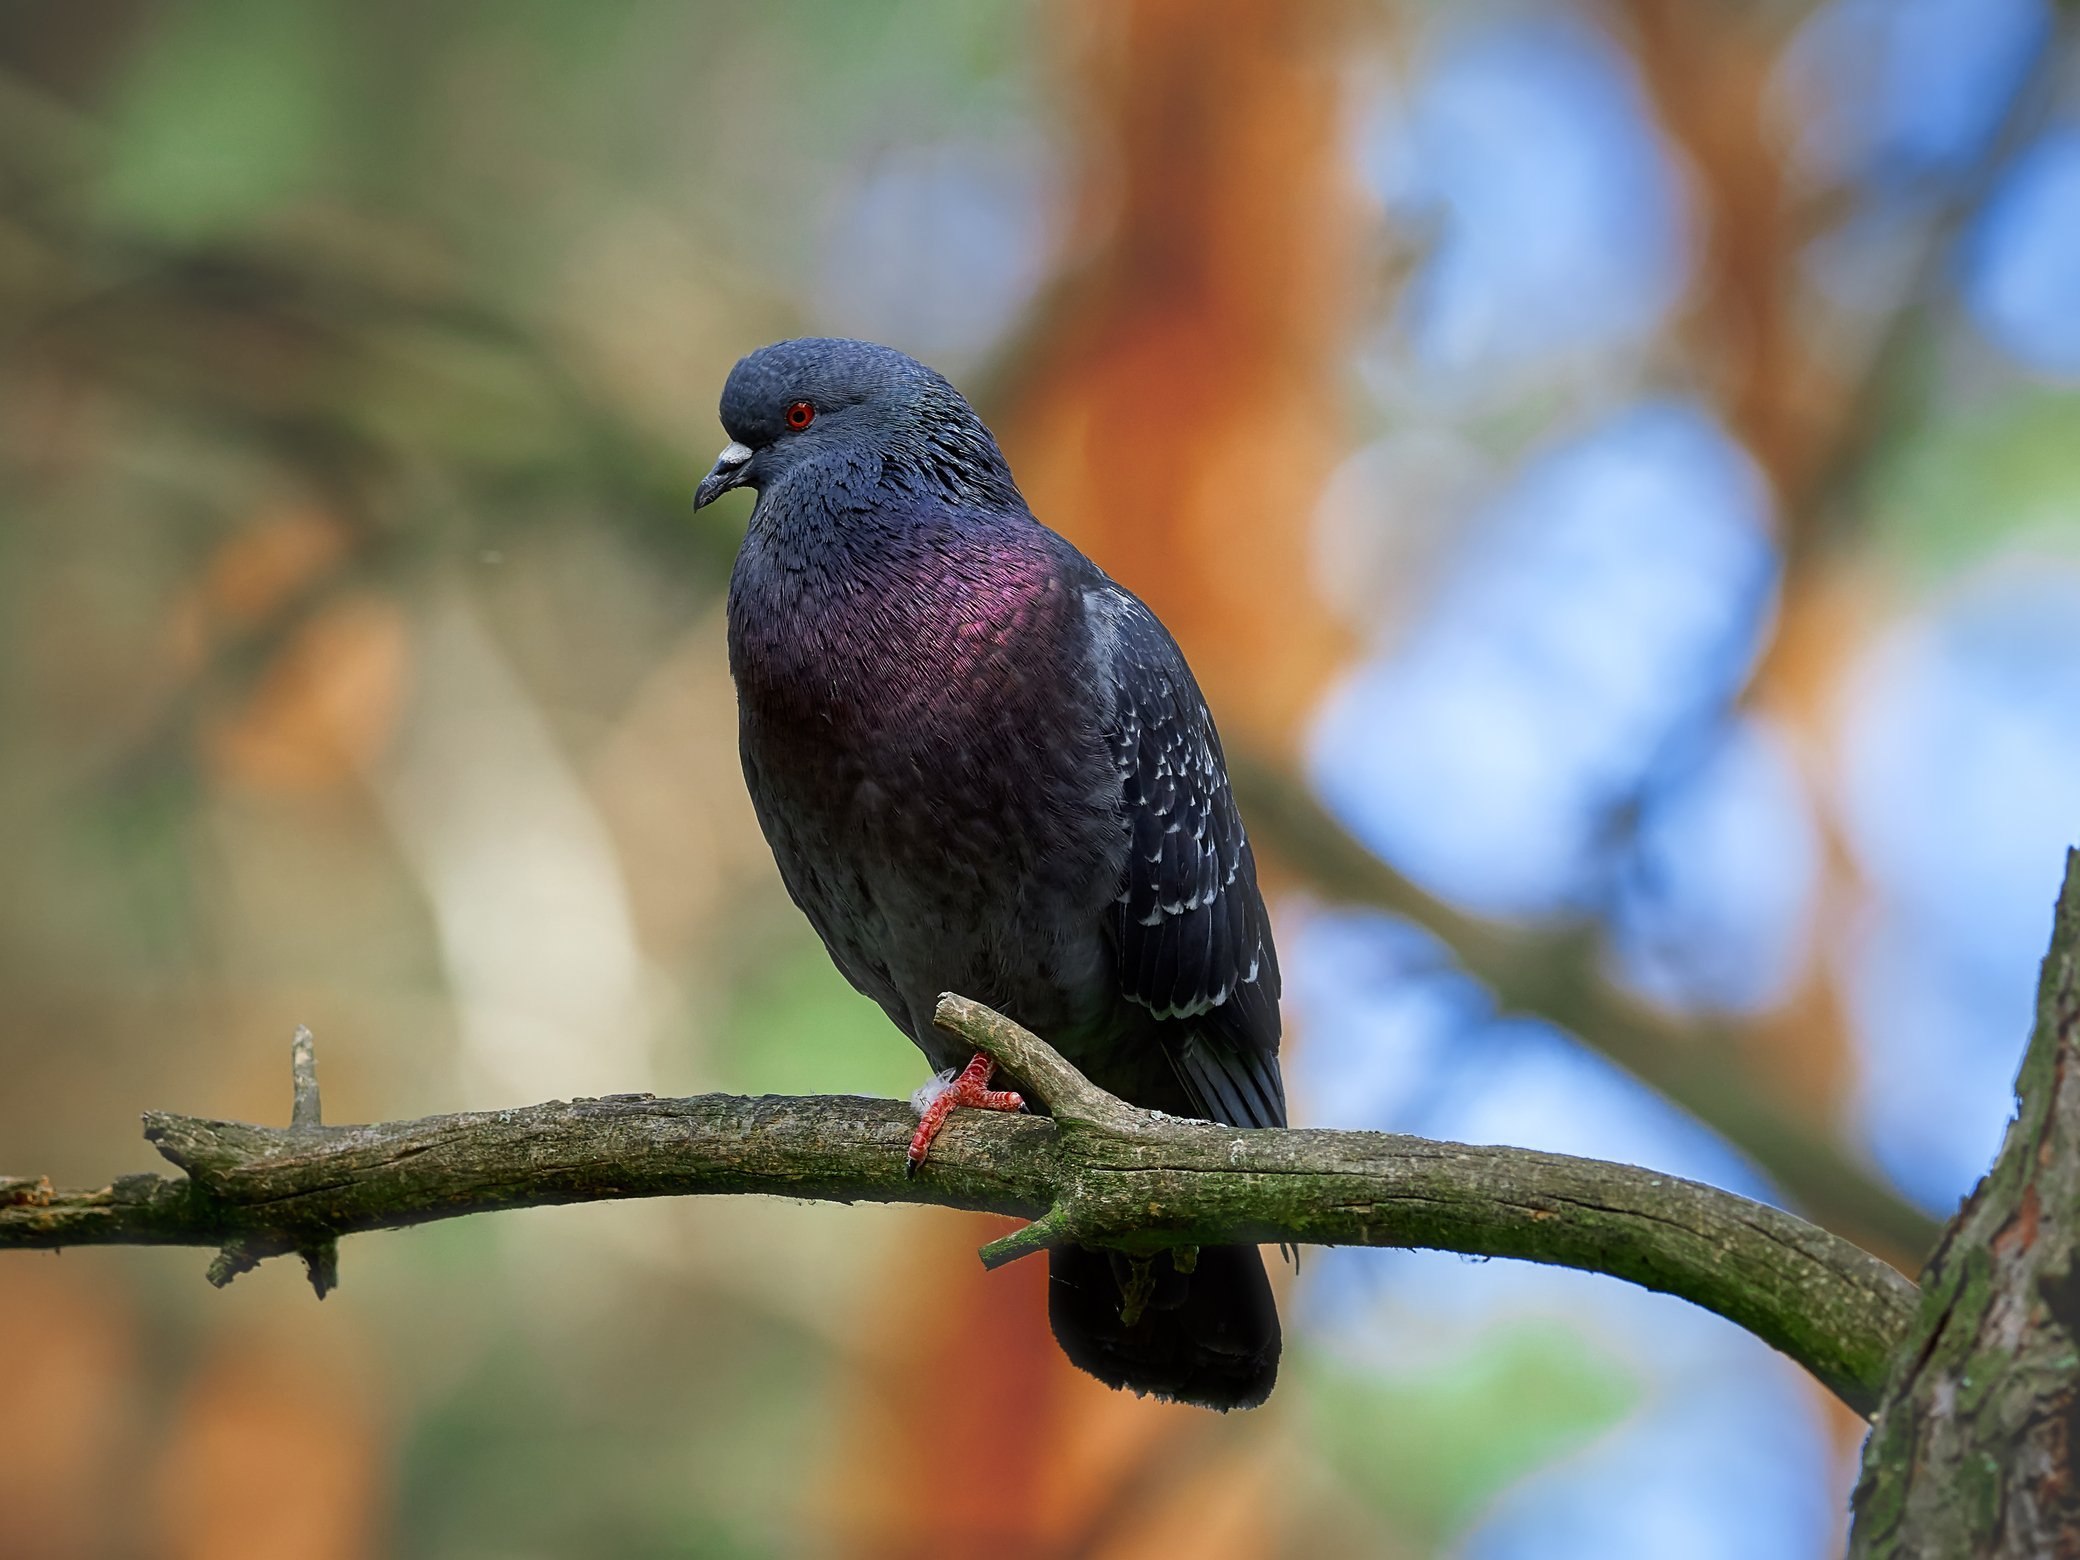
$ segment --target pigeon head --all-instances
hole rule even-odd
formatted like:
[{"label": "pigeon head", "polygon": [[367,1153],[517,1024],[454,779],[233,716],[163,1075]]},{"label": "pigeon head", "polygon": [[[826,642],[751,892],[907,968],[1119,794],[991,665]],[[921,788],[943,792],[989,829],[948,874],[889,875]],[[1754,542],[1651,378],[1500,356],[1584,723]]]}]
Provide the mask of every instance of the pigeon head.
[{"label": "pigeon head", "polygon": [[849,485],[862,474],[879,483],[934,490],[953,499],[1022,505],[996,442],[965,400],[942,375],[896,350],[860,340],[804,337],[763,347],[740,360],[729,375],[721,398],[720,419],[731,440],[695,493],[696,510],[731,489],[747,486],[763,494],[791,475],[820,467]]}]

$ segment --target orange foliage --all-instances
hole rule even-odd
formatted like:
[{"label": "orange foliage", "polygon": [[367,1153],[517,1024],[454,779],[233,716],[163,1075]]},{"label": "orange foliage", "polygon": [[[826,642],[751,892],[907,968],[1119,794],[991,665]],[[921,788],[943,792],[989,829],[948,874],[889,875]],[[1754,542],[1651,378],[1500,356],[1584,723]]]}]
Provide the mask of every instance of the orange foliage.
[{"label": "orange foliage", "polygon": [[1627,10],[1644,76],[1670,138],[1687,157],[1700,200],[1703,232],[1689,330],[1732,429],[1761,465],[1788,517],[1802,512],[1842,433],[1842,385],[1809,351],[1799,312],[1800,260],[1808,235],[1788,164],[1782,124],[1771,110],[1781,34],[1768,20],[1743,8],[1700,8],[1667,0],[1630,0]]},{"label": "orange foliage", "polygon": [[867,1324],[870,1354],[841,1454],[829,1466],[824,1520],[838,1552],[858,1556],[1102,1556],[1128,1560],[1186,1552],[1207,1558],[1256,1555],[1272,1549],[1273,1518],[1261,1453],[1275,1408],[1225,1418],[1110,1391],[1072,1367],[1053,1345],[1046,1319],[1046,1263],[1037,1257],[988,1274],[975,1259],[976,1247],[1016,1226],[1000,1218],[934,1218],[908,1243]]},{"label": "orange foliage", "polygon": [[223,541],[205,567],[194,595],[184,604],[176,629],[176,653],[191,667],[226,629],[249,630],[261,624],[295,595],[344,562],[350,542],[342,526],[322,510],[292,505],[265,510],[247,527]]},{"label": "orange foliage", "polygon": [[244,705],[208,722],[202,738],[211,770],[223,780],[257,790],[284,791],[325,788],[361,773],[379,754],[395,726],[402,698],[407,658],[407,631],[403,613],[392,601],[363,593],[330,604],[295,631]]},{"label": "orange foliage", "polygon": [[1340,407],[1366,214],[1348,163],[1338,54],[1346,8],[1330,0],[1250,0],[1225,7],[1217,27],[1189,0],[1087,5],[1081,88],[1089,98],[1080,221],[1093,255],[1034,335],[1038,346],[1006,420],[1007,452],[1036,511],[1147,600],[1176,633],[1229,728],[1266,744],[1286,742],[1347,647],[1309,584],[1310,515],[1321,486],[1348,446]]},{"label": "orange foliage", "polygon": [[0,1268],[0,1465],[0,1554],[55,1560],[108,1552],[119,1513],[102,1495],[116,1475],[136,1431],[125,1395],[136,1369],[134,1323],[108,1284],[91,1273],[63,1271],[55,1260],[20,1256]]},{"label": "orange foliage", "polygon": [[[371,1515],[381,1508],[376,1431],[357,1367],[314,1344],[281,1336],[242,1336],[203,1363],[183,1393],[153,1483],[157,1552],[181,1560],[346,1560],[377,1553]],[[302,1338],[329,1337],[314,1330]]]},{"label": "orange foliage", "polygon": [[393,602],[370,591],[337,593],[335,580],[349,559],[350,537],[330,515],[307,507],[287,506],[269,511],[221,545],[175,616],[171,641],[176,662],[191,673],[227,643],[263,631],[279,616],[292,620],[250,693],[232,708],[212,713],[201,730],[202,753],[214,779],[263,791],[315,790],[340,783],[363,771],[387,743],[401,708],[408,653],[406,619]]}]

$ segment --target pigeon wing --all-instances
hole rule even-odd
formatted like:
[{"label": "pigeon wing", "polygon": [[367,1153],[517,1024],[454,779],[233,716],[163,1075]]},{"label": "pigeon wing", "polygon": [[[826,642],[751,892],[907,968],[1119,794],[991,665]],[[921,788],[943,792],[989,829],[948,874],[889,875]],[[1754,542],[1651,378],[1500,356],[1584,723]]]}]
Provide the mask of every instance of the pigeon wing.
[{"label": "pigeon wing", "polygon": [[1109,581],[1093,594],[1111,697],[1110,748],[1119,775],[1130,844],[1112,927],[1123,994],[1154,1016],[1177,1074],[1207,1118],[1236,1126],[1283,1126],[1286,1106],[1278,1065],[1280,976],[1250,846],[1233,799],[1219,738],[1201,693],[1176,643],[1154,614],[1129,592]]}]

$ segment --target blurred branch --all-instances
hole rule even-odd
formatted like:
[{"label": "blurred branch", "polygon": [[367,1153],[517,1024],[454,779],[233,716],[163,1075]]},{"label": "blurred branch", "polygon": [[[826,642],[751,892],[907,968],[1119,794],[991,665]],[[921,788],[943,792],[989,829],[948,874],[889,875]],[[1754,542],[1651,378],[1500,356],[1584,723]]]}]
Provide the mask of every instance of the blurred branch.
[{"label": "blurred branch", "polygon": [[1965,1204],[1927,1268],[1925,1293],[1865,1450],[1850,1552],[1855,1557],[1960,1555],[2026,1557],[2072,1554],[2080,1523],[2080,1385],[2073,1366],[2080,1343],[2080,852],[2068,852],[2065,883],[2040,984],[2035,1030],[2017,1082],[2018,1111],[1995,1165]]},{"label": "blurred branch", "polygon": [[1991,129],[1965,166],[1927,181],[1911,257],[1895,293],[1867,311],[1871,322],[1840,365],[1818,360],[1800,299],[1815,220],[1839,212],[1842,190],[1819,200],[1799,188],[1784,149],[1784,126],[1775,97],[1785,17],[1738,7],[1700,11],[1677,0],[1618,0],[1642,74],[1670,140],[1684,153],[1702,195],[1704,246],[1691,324],[1729,424],[1767,472],[1778,502],[1786,576],[1796,576],[1855,520],[1854,499],[1880,436],[1901,420],[1913,395],[1912,363],[1927,315],[1943,294],[1955,239],[1980,208],[2016,152],[2043,127],[2054,104],[2062,68],[2075,46],[2075,17],[2070,10],[2055,20],[2034,57],[2009,87]]},{"label": "blurred branch", "polygon": [[1424,892],[1373,855],[1295,780],[1242,751],[1228,753],[1231,777],[1252,830],[1324,895],[1405,916],[1440,937],[1466,971],[1489,987],[1502,1009],[1536,1015],[1558,1024],[1716,1131],[1753,1160],[1792,1201],[1829,1229],[1915,1268],[1937,1236],[1939,1226],[1820,1132],[1797,1121],[1760,1089],[1739,1060],[1735,1038],[1711,1027],[1676,1020],[1631,997],[1598,974],[1598,936],[1586,924],[1549,931],[1515,930],[1463,914]]},{"label": "blurred branch", "polygon": [[[1705,12],[1666,0],[1619,0],[1643,75],[1670,138],[1686,155],[1701,193],[1706,233],[1691,325],[1729,424],[1766,471],[1778,503],[1785,601],[1781,622],[1743,697],[1783,680],[1806,613],[1830,610],[1813,577],[1857,517],[1856,497],[1880,438],[1903,417],[1911,392],[1909,369],[1956,240],[2015,153],[2044,121],[2063,63],[2074,49],[2074,15],[2062,15],[2002,107],[1997,125],[1969,165],[1943,181],[1927,207],[1905,283],[1865,334],[1849,365],[1829,376],[1814,358],[1797,300],[1811,224],[1786,169],[1771,99],[1782,41],[1781,19],[1739,9]],[[1434,900],[1370,855],[1295,783],[1273,771],[1234,764],[1252,822],[1328,891],[1404,915],[1434,931],[1505,1006],[1551,1018],[1729,1139],[1818,1221],[1915,1268],[1939,1227],[1818,1130],[1793,1118],[1743,1054],[1745,1034],[1666,1017],[1620,992],[1597,974],[1598,943],[1592,928],[1518,933],[1469,918]],[[1822,1002],[1820,1019],[1798,1023],[1787,1040],[1808,1058],[1840,1037],[1828,1034],[1833,1008]],[[1627,796],[1613,813],[1636,819],[1639,797]],[[1849,871],[1838,838],[1830,838],[1840,870]]]},{"label": "blurred branch", "polygon": [[[1880,441],[1910,413],[1916,391],[1914,361],[1945,283],[1955,243],[2019,148],[2042,126],[2075,39],[2073,15],[2059,18],[2000,106],[1996,124],[1967,165],[1930,184],[1905,277],[1837,365],[1816,355],[1800,301],[1815,215],[1827,213],[1788,173],[1775,97],[1786,17],[1739,9],[1702,11],[1663,0],[1617,0],[1668,138],[1685,153],[1701,198],[1704,234],[1690,327],[1728,423],[1766,472],[1777,503],[1783,598],[1777,627],[1739,702],[1767,703],[1815,728],[1829,716],[1823,698],[1839,605],[1827,575],[1867,507],[1858,502]],[[1587,1041],[1742,1146],[1798,1202],[1831,1228],[1910,1260],[1928,1249],[1937,1227],[1816,1132],[1791,1120],[1759,1080],[1751,1053],[1756,1040],[1799,1064],[1808,1095],[1825,1097],[1827,1056],[1847,1067],[1840,1009],[1823,966],[1777,1023],[1744,1033],[1682,1031],[1578,971],[1560,990],[1590,996],[1566,1022]],[[1511,999],[1542,1013],[1540,959],[1522,950],[1478,948],[1494,968],[1468,963]],[[1856,865],[1828,812],[1826,787],[1811,788],[1828,846],[1831,878],[1853,884]],[[1612,809],[1628,828],[1641,811],[1637,792]],[[1434,909],[1390,905],[1440,928]],[[1499,970],[1517,975],[1514,997]],[[1443,931],[1457,949],[1467,939]]]},{"label": "blurred branch", "polygon": [[[187,1177],[130,1176],[97,1191],[55,1191],[43,1180],[0,1179],[0,1249],[123,1243],[219,1246],[209,1277],[220,1284],[267,1255],[303,1252],[323,1293],[317,1258],[339,1236],[506,1208],[667,1195],[755,1193],[838,1201],[914,1202],[1019,1215],[1036,1221],[983,1252],[991,1266],[1063,1241],[1137,1251],[1238,1241],[1420,1247],[1539,1261],[1605,1273],[1690,1300],[1739,1324],[1798,1361],[1860,1413],[1870,1410],[1914,1303],[1914,1286],[1872,1255],[1791,1215],[1711,1187],[1628,1166],[1509,1148],[1473,1147],[1370,1132],[1240,1130],[1138,1110],[1096,1088],[1040,1039],[978,1004],[945,997],[938,1022],[987,1052],[1052,1112],[1053,1119],[960,1111],[915,1179],[904,1173],[914,1114],[905,1104],[852,1097],[617,1096],[395,1123],[271,1128],[148,1113],[145,1136]],[[314,1074],[299,1061],[299,1096],[315,1104]]]},{"label": "blurred branch", "polygon": [[1913,262],[1892,305],[1869,334],[1804,486],[1783,495],[1786,508],[1781,527],[1787,577],[1799,572],[1811,556],[1843,543],[1859,516],[1857,499],[1882,435],[1908,418],[1916,389],[1913,359],[1922,348],[1928,315],[1950,279],[1956,241],[1989,197],[2001,173],[2050,118],[2064,64],[2075,52],[2076,11],[2067,6],[2010,92],[1994,129],[1969,165],[1947,180],[1923,223]]}]

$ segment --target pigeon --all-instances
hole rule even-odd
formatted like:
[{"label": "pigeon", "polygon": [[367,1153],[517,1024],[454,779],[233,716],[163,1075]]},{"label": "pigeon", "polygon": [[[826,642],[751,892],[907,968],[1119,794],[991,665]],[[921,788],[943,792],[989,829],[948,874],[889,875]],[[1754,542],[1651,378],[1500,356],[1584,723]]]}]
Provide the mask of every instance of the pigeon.
[{"label": "pigeon", "polygon": [[[938,995],[953,991],[994,1007],[1045,1038],[1102,1088],[1140,1107],[1247,1128],[1284,1126],[1279,973],[1267,915],[1211,714],[1177,643],[1149,608],[1031,513],[993,436],[948,379],[895,349],[849,339],[805,338],[765,346],[736,363],[723,389],[719,416],[730,441],[695,493],[696,509],[741,486],[758,493],[727,594],[727,633],[745,783],[784,884],[845,977],[914,1041],[938,1075],[909,1154],[914,1171],[951,1108],[1020,1109],[1017,1093],[989,1089],[991,1065],[933,1025]],[[1072,1363],[1115,1388],[1225,1411],[1261,1404],[1275,1382],[1282,1334],[1258,1248],[1219,1247],[1140,1258],[1071,1246],[1049,1252],[1051,1331]]]}]

